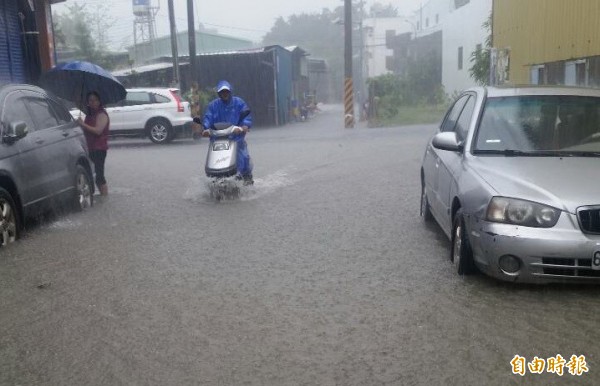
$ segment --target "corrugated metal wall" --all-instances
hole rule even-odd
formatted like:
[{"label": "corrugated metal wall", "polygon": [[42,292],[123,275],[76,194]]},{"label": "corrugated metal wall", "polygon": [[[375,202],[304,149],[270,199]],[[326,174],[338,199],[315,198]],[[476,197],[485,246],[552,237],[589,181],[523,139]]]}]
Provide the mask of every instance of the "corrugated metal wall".
[{"label": "corrugated metal wall", "polygon": [[529,83],[530,66],[538,64],[590,57],[600,55],[600,29],[598,25],[600,18],[600,0],[493,0],[493,47],[498,48],[510,48],[510,81],[514,84]]},{"label": "corrugated metal wall", "polygon": [[17,0],[0,0],[0,82],[4,83],[15,82],[25,82],[25,64],[23,58],[23,52],[21,36],[21,29],[19,24]]}]

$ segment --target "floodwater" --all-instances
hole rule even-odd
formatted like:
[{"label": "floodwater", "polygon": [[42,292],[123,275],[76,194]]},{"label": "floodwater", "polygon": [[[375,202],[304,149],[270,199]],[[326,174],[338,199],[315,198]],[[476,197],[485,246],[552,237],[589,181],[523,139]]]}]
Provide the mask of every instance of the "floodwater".
[{"label": "floodwater", "polygon": [[[527,286],[502,283],[481,275],[457,277],[449,260],[449,243],[437,226],[423,223],[419,216],[419,165],[432,126],[343,129],[341,109],[333,106],[309,121],[276,128],[257,128],[248,135],[248,146],[254,161],[255,185],[244,190],[238,200],[210,200],[203,171],[207,141],[178,140],[167,146],[156,146],[145,140],[113,140],[106,164],[111,195],[83,214],[65,213],[32,225],[20,241],[0,251],[0,385],[421,385],[596,384],[599,378],[600,357],[595,326],[600,294],[596,286]],[[560,356],[569,361],[572,355],[585,356],[589,372],[578,375],[549,373],[514,375],[510,363],[516,354],[528,360]]]}]

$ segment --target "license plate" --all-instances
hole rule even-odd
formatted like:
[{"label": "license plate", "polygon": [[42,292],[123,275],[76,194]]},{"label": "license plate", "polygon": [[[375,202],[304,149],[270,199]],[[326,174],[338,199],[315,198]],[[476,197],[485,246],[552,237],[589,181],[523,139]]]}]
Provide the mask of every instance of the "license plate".
[{"label": "license plate", "polygon": [[592,258],[592,269],[595,270],[600,270],[600,251],[595,251]]}]

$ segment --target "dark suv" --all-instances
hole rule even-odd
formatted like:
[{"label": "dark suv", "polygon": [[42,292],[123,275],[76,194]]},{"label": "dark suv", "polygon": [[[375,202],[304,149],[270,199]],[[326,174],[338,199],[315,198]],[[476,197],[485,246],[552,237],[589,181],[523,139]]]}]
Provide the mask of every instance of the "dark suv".
[{"label": "dark suv", "polygon": [[18,84],[0,85],[0,247],[17,239],[26,219],[46,211],[59,201],[69,203],[77,210],[83,210],[93,204],[93,189],[91,163],[87,155],[87,147],[82,131],[63,104],[56,98],[36,86]]}]

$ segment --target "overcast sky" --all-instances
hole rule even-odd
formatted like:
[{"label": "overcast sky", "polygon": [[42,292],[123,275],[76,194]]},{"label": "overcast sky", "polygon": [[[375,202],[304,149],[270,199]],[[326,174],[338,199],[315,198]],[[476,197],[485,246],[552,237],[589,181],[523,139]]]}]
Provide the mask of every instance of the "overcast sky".
[{"label": "overcast sky", "polygon": [[[333,9],[344,4],[344,0],[194,0],[195,22],[204,24],[208,28],[216,28],[219,33],[259,42],[262,38],[272,27],[277,17],[282,16],[286,18],[293,14],[308,13],[320,13],[323,8]],[[68,5],[76,2],[92,9],[100,4],[104,4],[108,7],[110,16],[116,22],[109,32],[112,48],[122,48],[133,43],[133,0],[69,0],[65,2],[54,5],[53,10],[60,13],[65,12]],[[367,0],[365,8],[367,11],[373,3],[378,2],[385,4],[391,4],[396,7],[401,15],[408,15],[415,11],[424,0]],[[169,34],[168,9],[168,0],[151,0],[152,5],[160,7],[156,17],[157,31],[158,36]],[[177,30],[182,31],[187,30],[187,0],[174,0]]]}]

